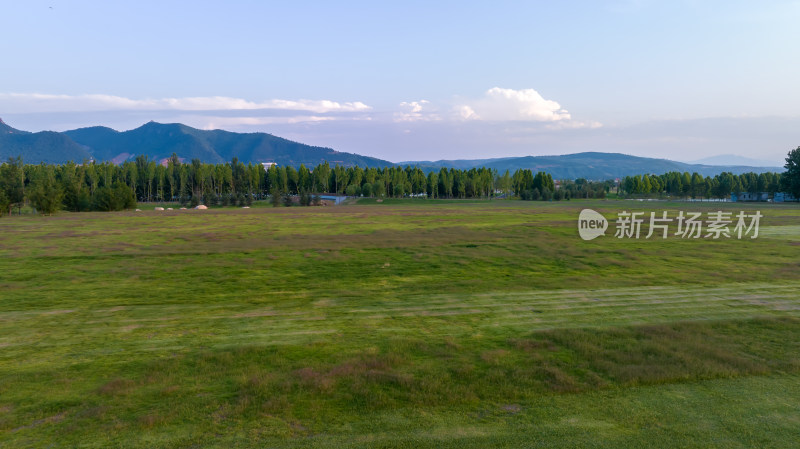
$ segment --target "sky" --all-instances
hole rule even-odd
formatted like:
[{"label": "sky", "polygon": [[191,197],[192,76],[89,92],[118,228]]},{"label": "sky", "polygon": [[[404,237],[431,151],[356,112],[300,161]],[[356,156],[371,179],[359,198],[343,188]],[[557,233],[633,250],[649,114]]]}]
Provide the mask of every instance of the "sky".
[{"label": "sky", "polygon": [[294,140],[394,161],[485,158],[604,151],[687,161],[723,154],[735,154],[781,166],[788,151],[800,145],[800,26],[800,1],[621,0],[617,1],[364,1],[154,1],[0,0],[0,117],[11,126],[28,131],[63,130],[99,125],[127,131],[150,121],[183,123],[197,128],[270,133]]}]

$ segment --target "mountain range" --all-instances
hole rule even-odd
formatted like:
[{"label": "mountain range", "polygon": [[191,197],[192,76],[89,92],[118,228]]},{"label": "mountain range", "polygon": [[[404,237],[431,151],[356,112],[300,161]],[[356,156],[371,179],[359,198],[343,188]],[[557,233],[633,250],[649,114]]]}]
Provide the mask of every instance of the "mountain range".
[{"label": "mountain range", "polygon": [[661,174],[672,171],[698,173],[704,176],[713,176],[725,171],[737,174],[752,172],[784,172],[783,167],[764,167],[733,165],[716,165],[692,164],[664,159],[648,158],[617,153],[583,152],[571,154],[552,156],[532,156],[471,160],[412,161],[399,163],[403,165],[416,165],[427,171],[448,167],[467,169],[478,167],[493,168],[502,173],[506,170],[512,172],[520,168],[546,172],[556,179],[571,179],[584,178],[592,180],[612,179],[639,174]]},{"label": "mountain range", "polygon": [[521,168],[547,172],[557,179],[572,179],[583,178],[595,180],[610,179],[643,173],[660,174],[671,171],[697,172],[705,176],[712,176],[727,170],[736,174],[750,172],[783,172],[784,168],[743,165],[719,165],[686,163],[663,159],[647,158],[615,153],[587,152],[554,156],[533,156],[464,160],[410,161],[396,164],[385,160],[356,154],[336,151],[330,148],[306,145],[266,133],[238,133],[221,130],[200,130],[181,124],[164,124],[151,122],[132,130],[120,132],[107,127],[97,126],[62,132],[43,131],[33,133],[12,128],[0,119],[0,161],[21,155],[26,163],[63,163],[68,161],[81,162],[86,160],[111,161],[118,164],[142,154],[162,162],[175,153],[184,161],[198,159],[210,163],[226,162],[235,157],[244,162],[273,162],[284,165],[313,167],[323,162],[345,166],[382,167],[398,165],[412,165],[430,171],[448,168],[468,169],[479,167],[493,168],[502,173],[506,170],[513,171]]},{"label": "mountain range", "polygon": [[85,160],[108,161],[120,163],[143,154],[160,161],[169,158],[174,152],[184,161],[198,159],[208,163],[219,163],[229,161],[234,157],[244,162],[274,162],[280,165],[298,165],[315,166],[324,162],[346,166],[379,167],[394,165],[388,161],[356,154],[336,151],[330,148],[307,145],[265,133],[237,133],[220,130],[200,130],[181,124],[164,124],[151,122],[132,130],[120,132],[103,126],[88,127],[59,133],[48,131],[33,133],[14,129],[0,120],[0,160],[21,155],[26,163],[63,163],[68,161],[81,162]]},{"label": "mountain range", "polygon": [[50,163],[56,163],[70,161],[81,161],[92,157],[84,147],[62,133],[47,131],[33,133],[12,128],[6,124],[0,118],[0,161],[5,161],[10,157],[22,156],[24,161],[31,163],[45,162]]},{"label": "mountain range", "polygon": [[687,163],[692,164],[713,165],[744,166],[767,167],[773,167],[777,165],[774,161],[759,159],[745,157],[737,155],[728,154],[724,154],[691,161],[687,161]]}]

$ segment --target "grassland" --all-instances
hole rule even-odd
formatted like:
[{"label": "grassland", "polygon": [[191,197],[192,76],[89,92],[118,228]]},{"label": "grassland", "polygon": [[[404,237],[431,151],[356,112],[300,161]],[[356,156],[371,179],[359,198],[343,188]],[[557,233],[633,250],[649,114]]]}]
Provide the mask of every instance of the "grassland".
[{"label": "grassland", "polygon": [[[790,447],[800,439],[800,207],[789,205],[749,205],[611,201],[550,203],[419,200],[372,202],[325,208],[269,208],[62,214],[51,217],[4,217],[0,222],[0,447]],[[603,237],[586,243],[577,237],[576,218],[585,206],[612,215],[621,210],[762,210],[759,239],[638,240]]]}]

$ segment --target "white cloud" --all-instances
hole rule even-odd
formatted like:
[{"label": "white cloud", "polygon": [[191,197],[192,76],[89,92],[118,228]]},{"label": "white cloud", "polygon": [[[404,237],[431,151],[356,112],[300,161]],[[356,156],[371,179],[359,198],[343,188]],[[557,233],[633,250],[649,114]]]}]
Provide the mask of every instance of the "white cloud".
[{"label": "white cloud", "polygon": [[409,106],[412,108],[412,112],[416,113],[421,112],[424,104],[430,103],[426,100],[420,100],[419,102],[403,103],[401,103],[401,106]]},{"label": "white cloud", "polygon": [[[193,126],[244,129],[264,126],[327,122],[359,121],[392,122],[404,128],[436,122],[439,126],[447,123],[476,122],[500,124],[517,123],[540,129],[556,130],[601,127],[597,122],[575,120],[558,102],[544,98],[534,89],[517,90],[495,87],[486,91],[478,98],[464,98],[438,103],[422,99],[401,102],[393,111],[375,111],[364,102],[338,102],[330,100],[297,100],[273,99],[258,101],[222,96],[155,98],[136,99],[120,96],[96,94],[76,95],[62,95],[39,93],[0,93],[0,102],[4,114],[47,115],[49,120],[58,115],[73,117],[83,114],[103,116],[103,124],[113,116],[126,117],[124,123],[134,123],[140,120],[185,121]],[[82,126],[94,125],[95,120]]]},{"label": "white cloud", "polygon": [[516,90],[497,87],[493,87],[485,92],[484,97],[457,106],[456,109],[462,118],[470,120],[503,121],[525,121],[546,122],[567,121],[571,119],[570,113],[561,107],[558,102],[544,99],[535,89]]},{"label": "white cloud", "polygon": [[430,111],[430,102],[426,100],[418,100],[420,101],[402,102],[399,106],[402,111],[394,112],[394,122],[437,121],[442,119],[435,111]]},{"label": "white cloud", "polygon": [[584,128],[595,129],[603,127],[602,123],[595,121],[587,121],[563,120],[561,121],[554,122],[546,124],[546,128],[553,130],[568,129],[575,129]]},{"label": "white cloud", "polygon": [[459,114],[462,119],[469,120],[479,120],[480,118],[471,107],[466,105],[463,105],[458,108]]},{"label": "white cloud", "polygon": [[33,93],[0,93],[0,99],[5,109],[20,113],[55,112],[79,112],[113,110],[183,110],[187,111],[240,110],[256,110],[265,109],[272,110],[305,111],[318,114],[334,112],[366,112],[372,108],[362,102],[339,102],[327,100],[294,100],[274,99],[258,102],[224,96],[145,99],[140,100],[117,96],[96,94],[76,95],[60,95]]},{"label": "white cloud", "polygon": [[186,115],[181,118],[187,122],[196,123],[204,129],[224,129],[227,127],[238,128],[246,126],[285,124],[289,125],[293,124],[323,122],[342,121],[370,121],[373,119],[368,116],[352,116],[344,117],[316,115],[274,116],[235,116],[231,117],[199,115]]},{"label": "white cloud", "polygon": [[[603,126],[597,121],[573,121],[571,114],[556,101],[544,99],[535,89],[526,89],[518,90],[495,87],[486,91],[482,97],[475,99],[463,99],[445,104],[440,108],[426,100],[410,101],[399,103],[399,110],[393,113],[394,122],[469,121],[479,121],[492,123],[517,122],[532,124],[552,130],[582,128],[597,128]],[[447,112],[440,113],[440,109]]]},{"label": "white cloud", "polygon": [[327,116],[303,115],[305,116],[281,117],[212,117],[200,116],[190,117],[185,121],[190,122],[204,122],[203,129],[219,129],[238,128],[246,126],[275,125],[273,124],[293,124],[315,122],[332,121],[337,119],[335,117]]}]

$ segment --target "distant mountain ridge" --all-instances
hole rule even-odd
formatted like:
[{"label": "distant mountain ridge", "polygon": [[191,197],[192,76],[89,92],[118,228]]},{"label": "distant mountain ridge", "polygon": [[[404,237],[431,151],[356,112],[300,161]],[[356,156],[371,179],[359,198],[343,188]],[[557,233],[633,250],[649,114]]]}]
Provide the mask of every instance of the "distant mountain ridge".
[{"label": "distant mountain ridge", "polygon": [[530,169],[534,171],[545,171],[556,179],[571,179],[584,178],[592,180],[614,179],[639,174],[661,174],[672,171],[698,173],[704,176],[713,176],[725,171],[737,174],[752,172],[784,172],[783,167],[725,166],[718,166],[698,164],[691,164],[669,160],[634,156],[617,153],[584,152],[572,154],[551,156],[530,156],[486,159],[464,160],[412,161],[399,163],[403,165],[415,165],[427,171],[438,170],[443,167],[450,167],[462,169],[469,169],[475,167],[485,167],[495,169],[502,173],[506,170],[513,172],[517,169]]},{"label": "distant mountain ridge", "polygon": [[68,160],[79,161],[91,158],[90,154],[85,147],[80,145],[62,133],[47,131],[33,133],[12,128],[0,119],[0,161],[5,161],[10,157],[23,156],[24,161],[36,163],[42,162],[49,163],[60,163]]},{"label": "distant mountain ridge", "polygon": [[724,155],[719,155],[686,162],[690,164],[711,165],[736,166],[770,167],[773,167],[777,164],[773,161],[751,158],[730,154],[722,154]]},{"label": "distant mountain ridge", "polygon": [[14,129],[4,123],[0,123],[0,160],[21,155],[26,163],[63,163],[69,161],[80,162],[87,160],[122,162],[142,154],[147,155],[156,160],[163,160],[175,153],[184,160],[198,159],[208,163],[219,163],[229,161],[234,157],[244,162],[274,162],[280,165],[315,166],[326,161],[333,165],[372,167],[381,167],[394,165],[388,161],[356,154],[336,151],[330,148],[307,145],[265,133],[238,133],[221,130],[200,130],[181,124],[165,124],[150,122],[135,129],[121,132],[102,126],[89,127],[57,133],[48,131],[33,133]]},{"label": "distant mountain ridge", "polygon": [[92,155],[98,160],[114,160],[125,153],[133,157],[139,154],[146,154],[155,159],[166,159],[173,153],[186,160],[197,159],[210,163],[218,163],[229,161],[234,157],[245,162],[274,162],[280,165],[307,166],[315,166],[326,161],[332,164],[373,167],[391,165],[389,161],[355,154],[336,151],[330,148],[306,145],[266,133],[238,133],[221,130],[200,130],[181,124],[165,124],[150,122],[140,127],[129,131],[120,132],[104,127],[93,127],[67,131],[63,133],[76,142],[89,148]]},{"label": "distant mountain ridge", "polygon": [[85,160],[110,161],[118,164],[144,154],[156,160],[165,160],[175,153],[184,161],[198,159],[208,163],[219,163],[228,161],[235,157],[244,162],[274,162],[282,166],[304,164],[310,168],[324,162],[346,166],[377,167],[415,165],[426,171],[438,170],[442,167],[464,169],[479,167],[493,168],[502,173],[506,170],[513,172],[521,168],[548,172],[556,179],[577,179],[604,180],[639,174],[660,174],[671,171],[697,172],[704,176],[712,176],[725,171],[737,174],[749,172],[784,172],[783,167],[775,167],[692,164],[663,159],[647,158],[615,153],[587,152],[554,156],[533,156],[464,160],[418,161],[394,163],[381,159],[336,151],[330,148],[306,145],[266,133],[238,133],[221,130],[200,130],[181,124],[165,124],[150,122],[138,128],[122,132],[100,126],[82,128],[61,133],[48,131],[32,133],[11,128],[0,119],[0,161],[21,155],[26,163],[63,163],[68,161],[81,162]]}]

